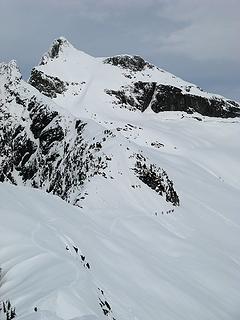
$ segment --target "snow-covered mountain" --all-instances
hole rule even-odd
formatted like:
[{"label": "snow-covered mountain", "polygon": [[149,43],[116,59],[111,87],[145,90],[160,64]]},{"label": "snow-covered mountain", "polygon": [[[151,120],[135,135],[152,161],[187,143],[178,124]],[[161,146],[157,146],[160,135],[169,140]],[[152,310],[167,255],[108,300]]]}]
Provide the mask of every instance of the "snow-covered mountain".
[{"label": "snow-covered mountain", "polygon": [[58,38],[41,59],[39,65],[33,69],[28,84],[23,80],[15,62],[0,64],[0,182],[6,182],[0,185],[0,218],[0,299],[2,303],[0,319],[6,319],[7,309],[15,308],[18,319],[71,319],[77,320],[110,319],[120,320],[167,319],[175,320],[184,319],[219,320],[238,319],[240,315],[239,279],[240,275],[240,217],[240,178],[239,163],[240,107],[238,103],[217,95],[205,92],[196,86],[154,66],[140,57],[125,55],[103,58],[94,58],[76,49],[64,38]]},{"label": "snow-covered mountain", "polygon": [[84,116],[84,111],[87,105],[87,111],[98,111],[110,113],[109,108],[109,104],[134,111],[139,110],[143,112],[150,109],[157,113],[163,111],[185,111],[189,113],[196,112],[206,116],[227,117],[234,117],[240,115],[240,111],[239,106],[236,102],[228,100],[221,96],[212,94],[205,92],[195,85],[178,78],[171,74],[150,64],[140,57],[134,56],[123,55],[106,58],[94,58],[76,49],[64,38],[59,38],[53,44],[48,53],[43,56],[38,67],[33,69],[29,82],[31,84],[44,94],[56,100],[59,104],[64,105],[67,99],[69,105],[67,109],[77,116]]}]

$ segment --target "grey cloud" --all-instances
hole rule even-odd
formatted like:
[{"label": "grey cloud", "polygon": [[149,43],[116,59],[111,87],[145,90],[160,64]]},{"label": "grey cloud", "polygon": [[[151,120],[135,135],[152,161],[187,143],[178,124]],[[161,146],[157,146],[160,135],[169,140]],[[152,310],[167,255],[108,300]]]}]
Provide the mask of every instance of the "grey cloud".
[{"label": "grey cloud", "polygon": [[240,2],[235,0],[224,1],[222,0],[214,0],[210,1],[204,0],[200,2],[195,0],[183,0],[179,1],[172,1],[170,6],[166,6],[162,12],[159,12],[159,17],[166,16],[173,21],[183,21],[186,23],[185,27],[177,30],[168,37],[159,41],[160,45],[159,50],[163,50],[167,51],[172,50],[176,52],[182,53],[188,56],[193,57],[197,60],[217,59],[227,59],[239,62],[239,58],[240,42],[237,40],[239,36],[240,24],[239,14],[240,8]]},{"label": "grey cloud", "polygon": [[209,91],[213,91],[240,100],[240,85],[239,72],[240,68],[239,55],[240,43],[238,39],[238,33],[240,29],[240,21],[237,16],[240,11],[240,2],[236,0],[127,0],[116,1],[109,0],[0,0],[0,39],[1,43],[0,60],[8,60],[16,57],[26,79],[33,65],[38,63],[41,55],[47,50],[54,38],[63,35],[78,48],[95,56],[106,56],[121,53],[139,54],[158,65],[185,79],[196,83]]}]

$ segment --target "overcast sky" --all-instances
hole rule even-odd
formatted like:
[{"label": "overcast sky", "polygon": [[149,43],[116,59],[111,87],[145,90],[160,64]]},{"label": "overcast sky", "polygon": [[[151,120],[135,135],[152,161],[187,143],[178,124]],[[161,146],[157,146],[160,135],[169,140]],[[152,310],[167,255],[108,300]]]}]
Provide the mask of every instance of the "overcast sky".
[{"label": "overcast sky", "polygon": [[108,56],[121,53],[138,54],[160,67],[165,69],[182,78],[197,84],[208,91],[222,94],[229,98],[240,100],[240,0],[38,0],[0,0],[0,61],[7,61],[11,59],[16,59],[25,78],[27,78],[32,67],[37,64],[41,56],[49,47],[54,39],[60,36],[64,36],[76,47],[94,56]]}]

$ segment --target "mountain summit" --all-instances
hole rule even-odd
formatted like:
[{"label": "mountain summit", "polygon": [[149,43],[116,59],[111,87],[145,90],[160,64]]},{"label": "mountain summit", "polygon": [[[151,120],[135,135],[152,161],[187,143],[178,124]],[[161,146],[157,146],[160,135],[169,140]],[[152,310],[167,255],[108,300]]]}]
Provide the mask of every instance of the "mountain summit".
[{"label": "mountain summit", "polygon": [[74,48],[65,38],[58,38],[53,44],[38,66],[34,67],[28,83],[22,79],[15,62],[0,65],[0,218],[0,319],[6,320],[10,317],[25,320],[43,319],[60,320],[150,320],[168,319],[231,320],[239,317],[240,202],[239,139],[240,133],[239,104],[219,95],[211,94],[155,66],[138,56],[122,55],[100,58],[95,58]]},{"label": "mountain summit", "polygon": [[8,63],[0,63],[0,71],[1,83],[6,82],[18,82],[20,81],[22,77],[19,69],[15,60],[13,60]]},{"label": "mountain summit", "polygon": [[[104,106],[113,104],[113,105],[133,111],[139,110],[143,112],[150,109],[156,113],[164,111],[183,111],[190,114],[196,112],[201,115],[205,116],[229,118],[240,116],[240,108],[239,104],[235,102],[218,95],[207,93],[194,84],[185,81],[149,63],[139,56],[119,55],[107,58],[94,58],[82,52],[77,50],[64,38],[60,38],[55,40],[47,55],[44,55],[39,65],[33,69],[29,82],[45,95],[55,98],[62,102],[66,98],[71,97],[71,112],[77,116],[82,115],[80,108],[75,105],[83,104],[88,105],[93,103],[99,111]],[[64,101],[62,106],[66,105]],[[104,103],[108,100],[108,104]]]},{"label": "mountain summit", "polygon": [[63,37],[60,37],[54,41],[52,45],[49,49],[47,53],[43,55],[43,56],[40,61],[40,65],[42,65],[46,64],[49,59],[55,59],[59,57],[59,55],[64,54],[64,51],[67,49],[73,48],[73,46],[69,43],[67,39]]}]

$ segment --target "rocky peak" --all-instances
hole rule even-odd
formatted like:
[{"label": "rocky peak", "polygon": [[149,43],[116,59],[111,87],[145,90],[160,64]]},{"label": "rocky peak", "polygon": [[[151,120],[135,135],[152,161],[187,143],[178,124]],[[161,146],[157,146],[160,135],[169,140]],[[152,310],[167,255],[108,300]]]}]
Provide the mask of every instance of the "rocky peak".
[{"label": "rocky peak", "polygon": [[48,59],[53,59],[58,58],[60,54],[64,52],[66,48],[73,48],[73,47],[69,41],[66,38],[62,37],[57,38],[59,39],[54,40],[51,46],[46,54],[44,54],[40,61],[39,65],[43,65],[47,63],[50,60]]},{"label": "rocky peak", "polygon": [[8,63],[0,63],[0,74],[1,82],[4,84],[8,83],[9,84],[13,83],[14,82],[18,83],[22,78],[19,68],[15,60],[12,60]]}]

